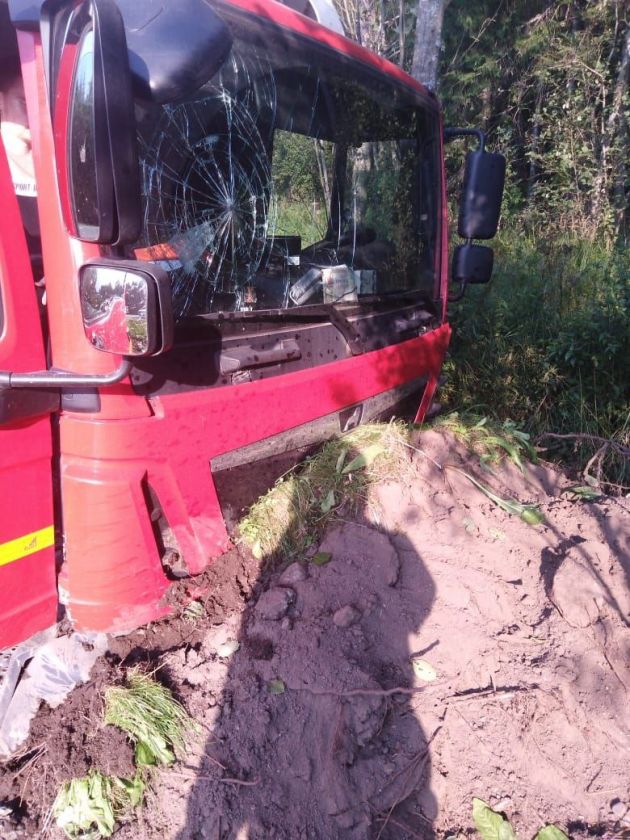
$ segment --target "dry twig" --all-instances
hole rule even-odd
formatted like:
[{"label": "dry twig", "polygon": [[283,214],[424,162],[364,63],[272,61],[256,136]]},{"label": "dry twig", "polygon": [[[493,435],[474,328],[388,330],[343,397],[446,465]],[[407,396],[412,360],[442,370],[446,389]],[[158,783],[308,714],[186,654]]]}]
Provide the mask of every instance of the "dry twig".
[{"label": "dry twig", "polygon": [[208,774],[192,773],[184,773],[180,771],[171,770],[169,775],[175,775],[184,778],[195,780],[200,779],[212,781],[225,784],[232,784],[240,786],[254,786],[258,785],[260,781],[259,779],[249,780],[243,780],[235,778],[225,777],[216,777]]}]

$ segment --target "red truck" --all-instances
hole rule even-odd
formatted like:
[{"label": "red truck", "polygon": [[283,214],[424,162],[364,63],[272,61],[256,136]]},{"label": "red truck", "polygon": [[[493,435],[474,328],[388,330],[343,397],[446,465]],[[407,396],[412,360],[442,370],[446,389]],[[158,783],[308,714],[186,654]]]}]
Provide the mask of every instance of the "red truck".
[{"label": "red truck", "polygon": [[477,133],[481,145],[467,157],[458,232],[466,241],[455,248],[450,275],[461,286],[490,279],[493,251],[472,241],[492,238],[497,227],[506,161],[485,151],[481,132],[444,129],[438,99],[406,73],[309,17],[272,0],[12,0],[0,3],[2,66],[14,61],[24,89],[34,171],[39,232],[28,231],[4,141],[0,146],[0,640],[0,648],[16,644],[57,620],[62,608],[77,628],[122,633],[167,613],[165,595],[175,576],[199,574],[229,545],[230,488],[251,486],[256,467],[389,412],[402,399],[418,393],[418,420],[431,404],[450,334],[446,315],[449,277],[443,141],[459,134]]}]

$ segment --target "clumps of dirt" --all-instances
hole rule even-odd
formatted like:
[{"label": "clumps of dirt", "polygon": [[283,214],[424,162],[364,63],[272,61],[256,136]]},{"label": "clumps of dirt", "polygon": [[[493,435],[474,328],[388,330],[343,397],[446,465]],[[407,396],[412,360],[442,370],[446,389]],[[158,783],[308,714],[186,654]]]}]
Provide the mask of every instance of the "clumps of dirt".
[{"label": "clumps of dirt", "polygon": [[[53,710],[44,704],[32,723],[29,741],[17,756],[3,763],[0,769],[0,801],[18,800],[26,807],[31,825],[39,825],[38,814],[42,801],[50,805],[63,782],[73,778],[84,776],[92,769],[96,768],[107,774],[129,777],[135,774],[132,745],[120,730],[102,724],[103,692],[105,687],[119,681],[120,676],[110,662],[101,659],[93,668],[90,682],[73,690],[62,705]],[[32,802],[36,807],[28,808]]]},{"label": "clumps of dirt", "polygon": [[[630,598],[628,501],[608,499],[596,504],[573,503],[561,493],[569,480],[543,464],[520,469],[509,462],[485,471],[460,442],[440,433],[424,432],[412,441],[413,481],[384,481],[371,488],[362,519],[340,522],[301,561],[272,576],[240,616],[208,629],[196,649],[172,651],[166,658],[171,677],[186,694],[186,703],[205,729],[183,772],[162,775],[144,823],[145,837],[194,838],[367,838],[385,840],[472,833],[471,802],[476,795],[508,814],[521,837],[532,837],[543,824],[553,821],[578,838],[592,833],[615,838],[630,827],[626,770],[629,759],[628,671]],[[448,463],[470,472],[503,497],[538,505],[546,521],[536,528],[496,507],[457,470],[443,469]],[[423,682],[427,670],[413,667],[419,657],[431,666],[438,678]],[[218,655],[230,639],[241,646],[229,656]]]},{"label": "clumps of dirt", "polygon": [[[507,814],[521,838],[531,837],[546,823],[554,822],[574,837],[603,836],[611,840],[630,830],[628,660],[630,653],[630,501],[606,498],[589,505],[563,495],[568,479],[544,465],[485,464],[449,435],[424,431],[412,439],[403,481],[393,475],[365,489],[363,515],[353,518],[338,503],[335,527],[287,568],[263,574],[262,563],[237,551],[217,561],[204,577],[177,585],[182,614],[112,642],[108,666],[119,670],[141,661],[155,666],[200,725],[201,734],[179,766],[157,775],[139,826],[125,824],[116,835],[125,840],[141,835],[149,840],[226,840],[234,838],[289,840],[402,840],[472,834],[471,803],[476,795]],[[495,506],[460,471],[469,472],[500,496],[539,506],[545,522],[535,528]],[[206,605],[202,616],[187,619],[185,605],[193,598]],[[87,689],[74,715],[92,716]],[[68,720],[59,741],[72,737]],[[35,813],[36,798],[26,801]]]},{"label": "clumps of dirt", "polygon": [[[89,683],[76,688],[62,705],[53,710],[44,703],[32,724],[29,739],[18,755],[0,764],[0,803],[10,803],[3,823],[0,819],[0,838],[10,829],[16,838],[39,836],[46,813],[64,781],[84,776],[93,768],[107,774],[131,779],[136,772],[133,746],[121,729],[103,724],[104,691],[107,687],[123,682],[126,669],[137,664],[159,669],[158,675],[181,700],[186,696],[188,688],[171,679],[166,661],[169,651],[198,648],[210,627],[243,610],[245,601],[259,580],[260,562],[249,555],[233,549],[215,562],[207,572],[193,580],[181,581],[171,590],[171,599],[180,606],[173,616],[128,635],[110,639],[108,653],[93,668]],[[203,606],[194,619],[186,617],[185,606],[196,600]]]},{"label": "clumps of dirt", "polygon": [[[108,655],[117,665],[124,667],[140,664],[163,668],[170,652],[184,648],[198,650],[209,628],[226,620],[230,615],[240,614],[256,589],[260,590],[263,577],[263,561],[253,557],[250,552],[235,546],[213,562],[209,569],[197,577],[179,581],[172,586],[167,595],[174,614],[127,635],[110,639]],[[178,694],[178,686],[169,683],[167,667],[161,671],[163,679]],[[190,611],[186,608],[194,604],[200,608]]]}]

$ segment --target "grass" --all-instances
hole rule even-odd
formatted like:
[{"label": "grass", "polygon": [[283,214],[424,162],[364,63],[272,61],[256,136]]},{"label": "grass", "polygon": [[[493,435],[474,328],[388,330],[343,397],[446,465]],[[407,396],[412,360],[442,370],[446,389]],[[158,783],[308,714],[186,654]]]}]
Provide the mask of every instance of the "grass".
[{"label": "grass", "polygon": [[359,512],[367,500],[367,490],[371,484],[394,475],[399,481],[412,466],[406,444],[410,430],[404,423],[394,422],[389,424],[366,424],[341,437],[329,441],[312,457],[280,479],[272,489],[254,504],[239,525],[240,536],[258,557],[281,556],[285,561],[299,557],[319,540],[328,524],[336,519]]},{"label": "grass", "polygon": [[[240,537],[258,557],[273,558],[285,562],[302,558],[311,547],[319,543],[325,530],[329,525],[357,514],[368,502],[368,488],[377,482],[393,478],[404,484],[412,480],[415,470],[410,450],[423,452],[410,444],[410,437],[419,427],[397,421],[386,424],[367,424],[325,444],[317,453],[281,478],[272,489],[256,502],[239,524]],[[432,426],[460,438],[478,458],[482,467],[497,463],[503,458],[509,458],[523,470],[525,461],[536,459],[527,434],[521,432],[511,423],[496,423],[484,417],[455,413],[438,420]],[[446,464],[440,466],[458,470],[499,507],[522,518],[530,524],[538,524],[540,518],[532,506],[522,505],[517,500],[503,500],[461,467]],[[311,561],[317,564],[321,555],[315,555]]]},{"label": "grass", "polygon": [[274,232],[276,236],[291,235],[300,235],[303,248],[323,239],[326,232],[328,223],[325,212],[320,205],[314,206],[301,200],[292,202],[285,198],[278,201],[278,213]]},{"label": "grass", "polygon": [[518,429],[511,420],[493,421],[487,417],[468,412],[452,412],[437,418],[432,424],[434,428],[445,430],[464,442],[470,450],[479,455],[482,466],[497,463],[506,455],[523,471],[525,461],[537,462],[537,454],[530,441],[530,435]]},{"label": "grass", "polygon": [[135,746],[136,773],[133,780],[106,775],[96,768],[85,777],[72,779],[62,785],[52,806],[51,816],[70,840],[96,840],[112,836],[118,821],[125,818],[133,809],[141,805],[149,778],[148,768],[154,765],[170,765],[175,759],[175,752],[185,747],[186,737],[196,726],[185,710],[173,697],[170,691],[151,676],[133,668],[128,672],[125,686],[111,686],[106,689],[104,723],[118,727],[127,734]]},{"label": "grass", "polygon": [[[550,451],[564,461],[582,469],[598,448],[589,435],[612,439],[622,446],[630,446],[630,254],[570,238],[549,243],[507,231],[496,242],[495,277],[488,287],[469,290],[463,301],[453,307],[454,338],[445,370],[448,382],[443,393],[450,408],[489,415],[500,421],[511,420],[534,438],[543,433],[577,434],[584,437],[554,442]],[[614,446],[608,450],[602,471],[603,483],[630,486],[629,463]]]},{"label": "grass", "polygon": [[187,734],[193,727],[193,723],[185,710],[173,697],[170,691],[151,677],[138,670],[131,670],[127,676],[127,686],[111,687],[105,691],[105,723],[113,725],[126,732],[135,745],[136,764],[140,765],[171,764],[175,759],[175,750],[184,748]]}]

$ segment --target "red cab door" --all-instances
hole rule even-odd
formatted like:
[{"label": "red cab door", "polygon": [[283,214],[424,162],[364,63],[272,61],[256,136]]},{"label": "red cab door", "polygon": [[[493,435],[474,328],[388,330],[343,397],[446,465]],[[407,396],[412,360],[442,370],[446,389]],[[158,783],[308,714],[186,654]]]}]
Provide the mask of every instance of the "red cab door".
[{"label": "red cab door", "polygon": [[[0,649],[14,645],[55,622],[57,615],[57,600],[55,561],[55,534],[53,514],[52,440],[51,415],[57,397],[49,391],[12,390],[3,386],[0,377]],[[45,369],[46,363],[40,315],[26,241],[4,147],[0,139],[0,372],[22,372]]]}]

